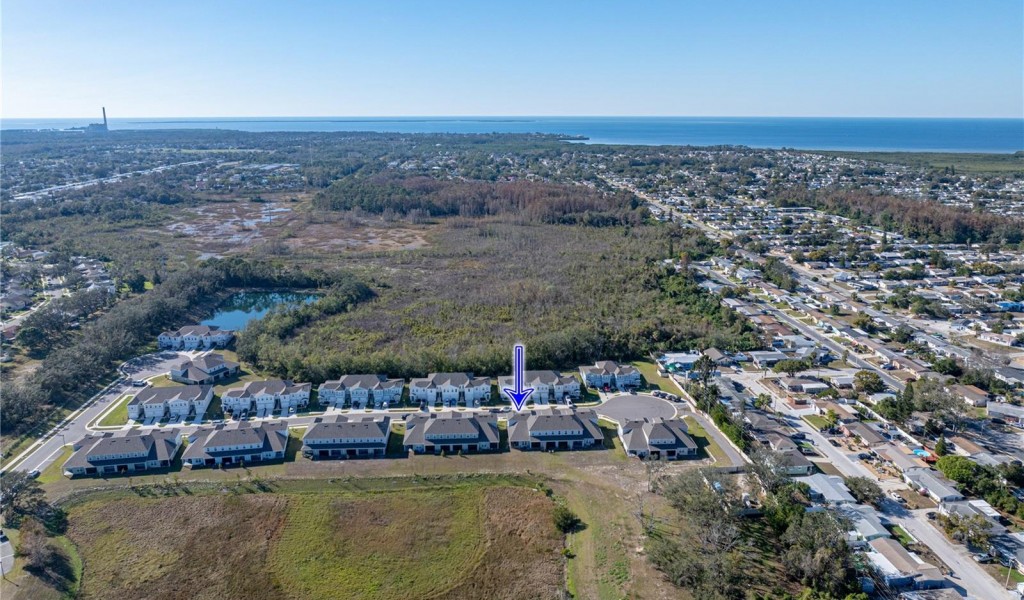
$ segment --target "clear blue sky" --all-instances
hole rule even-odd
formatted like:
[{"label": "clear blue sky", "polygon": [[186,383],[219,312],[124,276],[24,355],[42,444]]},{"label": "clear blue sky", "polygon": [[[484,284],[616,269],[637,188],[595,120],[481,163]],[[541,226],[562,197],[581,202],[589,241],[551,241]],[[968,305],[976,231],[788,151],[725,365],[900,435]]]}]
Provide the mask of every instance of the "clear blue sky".
[{"label": "clear blue sky", "polygon": [[609,2],[544,0],[535,2],[418,0],[399,2],[284,1],[2,0],[2,112],[8,118],[95,116],[102,104],[118,117],[235,116],[598,115],[1014,117],[1024,117],[1024,4],[1021,0],[951,1],[940,0],[686,1]]}]

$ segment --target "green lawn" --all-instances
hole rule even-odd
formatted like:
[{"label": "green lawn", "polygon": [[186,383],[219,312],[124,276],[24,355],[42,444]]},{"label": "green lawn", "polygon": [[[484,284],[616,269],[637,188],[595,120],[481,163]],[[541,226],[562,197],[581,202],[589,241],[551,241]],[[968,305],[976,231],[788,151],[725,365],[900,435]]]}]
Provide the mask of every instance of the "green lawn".
[{"label": "green lawn", "polygon": [[1017,569],[1011,569],[998,564],[996,565],[992,565],[992,569],[996,572],[995,578],[1000,584],[1004,584],[1007,580],[1007,575],[1009,572],[1009,580],[1011,585],[1014,586],[1019,583],[1024,583],[1024,574],[1020,573]]},{"label": "green lawn", "polygon": [[648,387],[652,390],[669,389],[676,387],[671,385],[667,378],[658,375],[658,366],[654,363],[646,361],[635,361],[630,364],[638,369],[646,382]]},{"label": "green lawn", "polygon": [[71,444],[63,447],[61,454],[57,456],[55,460],[43,471],[38,479],[40,483],[45,484],[59,481],[63,478],[62,469],[63,465],[72,454],[73,450]]},{"label": "green lawn", "polygon": [[266,378],[247,370],[243,367],[237,376],[223,380],[214,387],[214,393],[219,396],[230,389],[244,386],[245,383],[252,381],[259,381]]},{"label": "green lawn", "polygon": [[802,418],[806,421],[813,427],[814,427],[820,431],[825,429],[828,427],[828,423],[826,419],[819,415],[804,415]]},{"label": "green lawn", "polygon": [[915,543],[913,538],[901,527],[898,525],[892,525],[891,532],[896,540],[905,547]]},{"label": "green lawn", "polygon": [[110,427],[124,425],[128,423],[128,411],[127,407],[133,396],[125,395],[115,401],[115,408],[103,416],[96,425],[102,427]]},{"label": "green lawn", "polygon": [[393,422],[391,425],[391,434],[388,439],[386,454],[387,457],[405,457],[406,453],[403,445],[405,429],[405,423],[397,423]]},{"label": "green lawn", "polygon": [[172,380],[166,375],[162,375],[150,380],[149,384],[154,387],[162,388],[165,387],[177,387],[186,385]]},{"label": "green lawn", "polygon": [[728,462],[728,457],[715,440],[710,437],[706,431],[693,416],[687,416],[683,420],[686,422],[689,434],[697,444],[699,449],[698,457],[709,457],[713,459],[717,462]]}]

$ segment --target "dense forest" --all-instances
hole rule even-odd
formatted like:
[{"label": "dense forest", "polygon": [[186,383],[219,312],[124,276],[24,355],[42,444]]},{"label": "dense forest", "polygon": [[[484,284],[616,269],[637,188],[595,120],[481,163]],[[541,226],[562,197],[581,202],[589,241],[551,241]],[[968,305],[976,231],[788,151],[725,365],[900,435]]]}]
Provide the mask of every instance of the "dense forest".
[{"label": "dense forest", "polygon": [[442,180],[424,176],[404,177],[388,174],[382,174],[367,178],[346,177],[336,181],[313,200],[314,207],[323,210],[350,210],[358,208],[371,213],[437,217],[458,216],[471,218],[507,214],[513,214],[528,221],[547,223],[598,225],[640,224],[647,212],[641,209],[639,200],[634,196],[623,193],[606,193],[581,185],[572,186],[528,181],[496,182],[473,180]]}]

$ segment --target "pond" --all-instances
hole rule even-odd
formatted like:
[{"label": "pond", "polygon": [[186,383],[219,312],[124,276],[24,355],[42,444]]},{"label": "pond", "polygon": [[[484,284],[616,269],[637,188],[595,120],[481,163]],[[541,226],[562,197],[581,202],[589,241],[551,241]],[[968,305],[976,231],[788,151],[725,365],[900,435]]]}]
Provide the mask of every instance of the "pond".
[{"label": "pond", "polygon": [[242,330],[250,320],[261,318],[276,306],[285,305],[296,305],[302,303],[311,303],[320,297],[315,294],[288,292],[242,292],[233,295],[219,307],[212,317],[201,322],[201,325],[216,326],[222,329],[235,330]]}]

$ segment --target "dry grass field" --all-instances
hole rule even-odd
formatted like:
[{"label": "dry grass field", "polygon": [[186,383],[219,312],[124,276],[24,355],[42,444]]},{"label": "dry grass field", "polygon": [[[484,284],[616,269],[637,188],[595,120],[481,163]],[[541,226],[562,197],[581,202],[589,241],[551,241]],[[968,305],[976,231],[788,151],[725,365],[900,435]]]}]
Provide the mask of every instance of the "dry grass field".
[{"label": "dry grass field", "polygon": [[362,492],[340,489],[288,491],[287,485],[275,493],[236,494],[215,492],[167,497],[140,497],[124,492],[102,494],[76,502],[71,508],[68,538],[74,542],[84,564],[79,597],[132,599],[211,598],[283,599],[356,598],[377,599],[420,598],[555,598],[564,585],[561,535],[554,528],[551,513],[554,502],[538,489],[488,480],[478,483],[456,483],[421,489],[400,487]]}]

